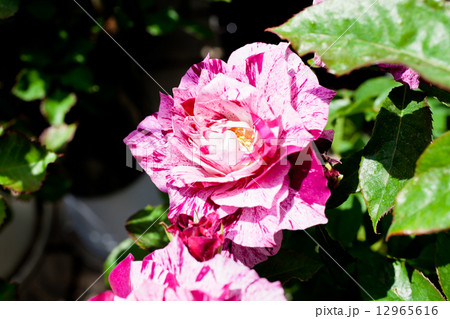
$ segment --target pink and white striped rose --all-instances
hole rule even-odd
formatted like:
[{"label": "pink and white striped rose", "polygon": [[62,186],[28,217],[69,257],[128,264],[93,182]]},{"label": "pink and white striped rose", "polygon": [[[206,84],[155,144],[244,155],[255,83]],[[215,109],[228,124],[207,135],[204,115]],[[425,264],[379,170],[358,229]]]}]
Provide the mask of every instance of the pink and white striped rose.
[{"label": "pink and white striped rose", "polygon": [[92,298],[91,301],[141,300],[145,301],[196,300],[200,301],[215,300],[234,300],[251,301],[274,300],[286,300],[280,282],[270,282],[264,278],[260,278],[256,272],[243,265],[221,255],[217,255],[212,259],[201,263],[191,256],[179,237],[175,236],[173,240],[163,249],[157,250],[150,254],[142,261],[135,261],[131,254],[116,266],[110,274],[109,279],[112,290],[104,292]]},{"label": "pink and white striped rose", "polygon": [[135,158],[161,191],[169,192],[170,204],[169,218],[172,222],[181,214],[200,217],[217,212],[223,226],[225,254],[251,267],[278,251],[282,238],[281,229],[297,230],[328,222],[324,213],[325,204],[330,194],[318,154],[314,151],[313,142],[322,136],[328,117],[329,103],[335,92],[320,86],[315,75],[289,47],[287,43],[276,45],[254,43],[245,46],[232,53],[227,62],[207,57],[201,62],[191,67],[183,77],[178,87],[173,89],[173,97],[162,94],[159,112],[147,117],[125,140]]}]

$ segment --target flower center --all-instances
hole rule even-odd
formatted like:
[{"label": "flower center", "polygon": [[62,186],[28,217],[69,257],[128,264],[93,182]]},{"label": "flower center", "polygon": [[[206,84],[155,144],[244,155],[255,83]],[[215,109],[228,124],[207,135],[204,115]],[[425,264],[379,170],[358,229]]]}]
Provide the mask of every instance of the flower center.
[{"label": "flower center", "polygon": [[250,128],[240,127],[232,127],[228,129],[228,130],[232,131],[236,136],[239,142],[247,151],[251,151],[253,147],[253,145],[255,138],[255,134],[254,130]]}]

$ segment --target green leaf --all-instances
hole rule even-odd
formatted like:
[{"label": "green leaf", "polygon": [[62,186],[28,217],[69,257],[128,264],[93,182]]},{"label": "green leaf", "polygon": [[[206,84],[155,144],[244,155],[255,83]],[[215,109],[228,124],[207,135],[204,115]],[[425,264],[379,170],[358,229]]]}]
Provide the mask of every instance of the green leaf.
[{"label": "green leaf", "polygon": [[436,99],[432,97],[428,97],[427,100],[429,105],[432,112],[433,124],[433,138],[437,138],[447,132],[450,128],[449,124],[450,124],[449,117],[450,119],[450,108]]},{"label": "green leaf", "polygon": [[357,259],[357,277],[356,279],[360,284],[370,295],[370,298],[365,291],[361,291],[361,296],[366,300],[371,300],[371,297],[376,300],[385,301],[393,301],[408,300],[411,293],[407,271],[403,263],[399,262],[393,263],[382,256],[367,249],[360,249],[353,250],[352,253]]},{"label": "green leaf", "polygon": [[347,107],[352,104],[352,100],[354,96],[354,91],[343,89],[339,90],[338,90],[335,96],[330,103],[329,108],[329,123],[333,120],[342,115]]},{"label": "green leaf", "polygon": [[[417,244],[413,246],[415,252],[420,251],[416,258],[409,258],[405,260],[407,264],[418,270],[423,273],[427,276],[431,275],[435,275],[436,271],[435,266],[436,268],[435,259],[435,247],[436,245],[435,241],[431,242],[422,249]],[[399,237],[395,237],[389,240],[388,245],[394,238],[398,239],[402,239],[406,238],[406,243],[409,240],[414,240],[410,237],[403,236]],[[391,255],[390,251],[388,255]]]},{"label": "green leaf", "polygon": [[12,89],[12,93],[19,98],[25,101],[30,101],[44,98],[46,94],[46,83],[37,70],[33,69],[24,69],[19,73],[16,85]]},{"label": "green leaf", "polygon": [[173,8],[166,7],[154,13],[146,15],[147,24],[146,31],[154,36],[159,36],[174,31],[179,25],[179,21],[180,19],[178,13]]},{"label": "green leaf", "polygon": [[52,201],[54,202],[59,200],[65,195],[69,192],[70,188],[72,185],[72,180],[68,177],[61,174],[49,174],[45,180],[42,186],[39,191],[34,194],[37,197],[45,201]]},{"label": "green leaf", "polygon": [[0,301],[12,301],[16,300],[16,285],[5,281],[2,279],[0,279]]},{"label": "green leaf", "polygon": [[357,103],[361,101],[365,100],[369,98],[375,98],[387,91],[389,93],[394,87],[401,86],[398,82],[388,77],[378,77],[369,79],[360,85],[355,92],[355,102]]},{"label": "green leaf", "polygon": [[0,194],[0,228],[1,228],[6,219],[7,216],[6,211],[6,204],[2,196]]},{"label": "green leaf", "polygon": [[13,120],[7,121],[0,121],[0,136],[3,135],[4,132],[16,123],[16,121],[14,118]]},{"label": "green leaf", "polygon": [[450,92],[443,90],[440,89],[432,85],[430,85],[426,83],[420,83],[419,87],[427,96],[431,96],[434,97],[442,103],[447,106],[450,106]]},{"label": "green leaf", "polygon": [[183,20],[181,22],[184,31],[197,37],[197,38],[202,40],[207,39],[212,39],[214,38],[214,34],[212,30],[209,27],[195,21]]},{"label": "green leaf", "polygon": [[444,301],[445,299],[428,278],[425,277],[422,273],[417,270],[414,270],[412,275],[411,282],[411,289],[412,291],[411,300],[416,301]]},{"label": "green leaf", "polygon": [[344,202],[345,202],[351,193],[355,193],[357,191],[359,183],[358,168],[361,162],[362,150],[347,157],[341,159],[341,163],[334,165],[334,168],[338,170],[343,177],[336,188],[332,191],[331,195],[326,204],[327,208],[334,208],[340,206]]},{"label": "green leaf", "polygon": [[105,261],[104,266],[104,272],[105,270],[104,276],[106,285],[110,288],[109,281],[109,275],[114,268],[131,253],[134,256],[135,260],[142,260],[149,253],[143,250],[137,246],[131,238],[128,238],[123,241],[117,246],[113,249]]},{"label": "green leaf", "polygon": [[420,157],[417,163],[416,174],[426,173],[432,169],[442,169],[450,167],[449,157],[450,155],[450,132],[448,132],[439,138],[433,141],[433,143],[429,145],[425,151]]},{"label": "green leaf", "polygon": [[337,208],[326,210],[326,215],[328,219],[328,222],[325,227],[329,233],[331,238],[340,242],[344,246],[349,246],[355,238],[362,222],[362,217],[365,210],[365,206],[362,199],[359,201],[358,195],[352,194],[348,198],[344,203]]},{"label": "green leaf", "polygon": [[13,15],[18,11],[19,7],[19,0],[0,0],[0,19],[4,19],[9,17]]},{"label": "green leaf", "polygon": [[52,126],[44,130],[40,137],[41,144],[45,146],[47,150],[55,152],[59,152],[64,149],[65,146],[73,139],[75,132],[77,128],[77,124],[69,124],[71,125],[64,124]]},{"label": "green leaf", "polygon": [[442,231],[450,228],[450,216],[449,212],[450,202],[450,168],[444,169],[433,169],[426,173],[420,174],[407,183],[397,197],[394,212],[394,218],[391,226],[388,232],[388,237],[395,235],[428,234]]},{"label": "green leaf", "polygon": [[42,101],[41,106],[41,111],[51,125],[60,125],[64,123],[65,116],[69,111],[76,103],[77,99],[75,93],[69,93],[58,91],[53,94]]},{"label": "green leaf", "polygon": [[[408,272],[404,262],[398,261],[390,261],[375,253],[365,250],[360,249],[353,252],[358,260],[357,265],[358,274],[357,279],[363,288],[377,301],[434,301],[444,300],[442,296],[434,286],[423,274],[415,269],[410,280]],[[365,292],[361,291],[361,295],[367,300],[371,300]]]},{"label": "green leaf", "polygon": [[401,86],[401,84],[390,78],[386,77],[379,77],[370,79],[361,84],[355,92],[354,96],[355,100],[348,108],[344,109],[340,116],[347,116],[359,113],[371,111],[377,113],[382,103],[386,98],[391,90],[395,87]]},{"label": "green leaf", "polygon": [[450,296],[450,235],[448,234],[442,233],[437,235],[436,250],[436,265],[439,281],[443,291],[449,300]]},{"label": "green leaf", "polygon": [[151,205],[139,211],[128,219],[125,226],[129,234],[136,242],[139,247],[150,252],[156,249],[164,247],[169,242],[164,227],[158,224],[161,222],[168,223],[167,212],[167,207],[164,205],[160,205],[153,208]]},{"label": "green leaf", "polygon": [[270,281],[280,281],[283,283],[288,281],[293,278],[303,281],[308,281],[323,265],[322,263],[295,250],[287,249],[282,248],[275,256],[271,257],[266,261],[255,266],[255,269],[261,277],[267,278]]},{"label": "green leaf", "polygon": [[24,3],[26,10],[35,18],[42,20],[49,20],[55,15],[56,11],[56,4],[52,2],[54,1],[48,0],[36,0],[32,1],[28,1]]},{"label": "green leaf", "polygon": [[80,65],[71,69],[60,77],[60,80],[63,85],[71,88],[77,91],[89,91],[93,90],[94,84],[94,76],[92,72],[88,67]]},{"label": "green leaf", "polygon": [[443,8],[447,5],[446,1],[438,0],[425,0],[425,4],[426,3],[431,6],[431,7],[441,9]]},{"label": "green leaf", "polygon": [[416,162],[420,155],[431,141],[431,112],[423,100],[424,96],[419,92],[410,91],[404,86],[393,89],[384,103],[377,117],[372,136],[364,150],[359,173],[360,187],[368,208],[373,223],[374,231],[380,218],[393,207],[396,195],[409,179],[413,177]]},{"label": "green leaf", "polygon": [[281,26],[270,29],[284,39],[288,39],[300,55],[312,52],[317,52],[327,66],[330,72],[339,75],[345,74],[354,69],[381,62],[406,65],[418,72],[426,79],[440,86],[450,88],[450,40],[449,7],[441,8],[429,5],[423,0],[361,0],[357,1],[339,0],[327,0],[326,3],[319,4],[305,9]]},{"label": "green leaf", "polygon": [[388,301],[393,300],[393,301],[398,300],[406,301],[407,300],[412,300],[412,291],[411,286],[408,275],[407,270],[404,263],[399,261],[397,261],[392,264],[394,269],[394,281],[393,285],[389,288],[387,298],[379,299],[380,300]]},{"label": "green leaf", "polygon": [[11,133],[0,136],[0,165],[0,185],[17,192],[32,192],[39,189],[45,176],[47,166],[56,160],[57,156],[55,153],[47,151],[41,146],[28,140],[24,137],[16,133]]},{"label": "green leaf", "polygon": [[397,235],[425,234],[438,232],[443,230],[450,229],[450,216],[449,212],[450,202],[450,162],[447,161],[450,156],[450,132],[448,132],[434,141],[426,150],[419,159],[417,163],[416,174],[405,186],[399,193],[396,199],[394,211],[394,218],[391,226],[388,232],[388,236]]}]

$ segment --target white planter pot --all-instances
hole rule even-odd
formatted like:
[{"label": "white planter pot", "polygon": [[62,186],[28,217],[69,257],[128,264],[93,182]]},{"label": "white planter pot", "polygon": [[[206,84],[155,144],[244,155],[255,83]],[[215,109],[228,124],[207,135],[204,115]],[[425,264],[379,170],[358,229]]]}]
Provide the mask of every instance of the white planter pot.
[{"label": "white planter pot", "polygon": [[5,199],[12,212],[12,220],[6,225],[2,229],[0,233],[0,277],[18,283],[23,282],[33,270],[38,262],[43,252],[49,236],[51,228],[53,213],[52,204],[43,205],[42,212],[38,212],[35,198],[28,201],[23,201],[5,195]]},{"label": "white planter pot", "polygon": [[79,247],[83,256],[89,264],[102,265],[107,256],[115,246],[128,237],[125,227],[125,223],[128,218],[139,210],[148,205],[156,206],[163,203],[159,191],[146,174],[142,174],[136,181],[125,188],[119,191],[101,197],[91,198],[87,198],[77,197],[70,194],[64,197],[62,201],[62,208],[63,218],[67,227],[74,232],[80,240],[81,247]]}]

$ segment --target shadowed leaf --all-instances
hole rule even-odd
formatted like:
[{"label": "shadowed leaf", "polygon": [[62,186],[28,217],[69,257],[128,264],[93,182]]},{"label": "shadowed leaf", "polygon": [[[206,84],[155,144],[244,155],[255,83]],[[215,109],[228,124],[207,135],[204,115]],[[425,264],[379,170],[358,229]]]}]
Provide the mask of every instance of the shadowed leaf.
[{"label": "shadowed leaf", "polygon": [[393,207],[396,195],[414,174],[415,164],[420,155],[431,141],[431,113],[421,93],[408,90],[405,86],[393,89],[383,104],[376,121],[372,136],[364,150],[359,172],[360,186],[372,220],[375,232],[376,226],[380,218]]},{"label": "shadowed leaf", "polygon": [[19,7],[19,0],[0,0],[0,19],[4,19],[9,17],[13,15],[18,11]]},{"label": "shadowed leaf", "polygon": [[339,206],[346,201],[349,195],[356,192],[358,188],[359,182],[358,169],[361,161],[362,151],[359,151],[347,157],[341,159],[341,163],[336,164],[334,168],[338,170],[343,177],[336,188],[332,190],[331,195],[326,204],[328,208],[334,208]]},{"label": "shadowed leaf", "polygon": [[277,281],[285,282],[293,278],[303,281],[307,281],[322,267],[322,263],[310,257],[296,251],[282,248],[275,256],[269,258],[266,262],[256,265],[254,269],[256,270],[261,277],[265,277],[270,281]]},{"label": "shadowed leaf", "polygon": [[366,207],[362,204],[357,195],[361,194],[353,194],[341,205],[337,208],[333,209],[327,209],[326,214],[328,222],[325,227],[333,239],[339,241],[344,246],[349,246],[355,238],[362,222],[362,217]]},{"label": "shadowed leaf", "polygon": [[[404,262],[398,261],[392,262],[377,254],[366,250],[361,250],[353,252],[358,260],[357,264],[358,274],[357,280],[369,293],[375,300],[380,301],[440,301],[444,299],[436,288],[423,274],[414,269],[410,280],[407,269]],[[371,300],[363,291],[361,294],[366,300]]]},{"label": "shadowed leaf", "polygon": [[1,279],[0,280],[0,301],[12,301],[16,300],[16,285],[5,281]]},{"label": "shadowed leaf", "polygon": [[449,300],[450,296],[450,235],[443,233],[438,235],[437,239],[436,248],[436,264],[438,277],[443,291]]}]

